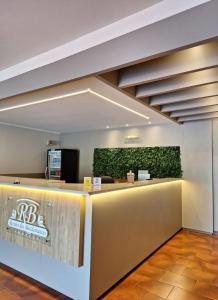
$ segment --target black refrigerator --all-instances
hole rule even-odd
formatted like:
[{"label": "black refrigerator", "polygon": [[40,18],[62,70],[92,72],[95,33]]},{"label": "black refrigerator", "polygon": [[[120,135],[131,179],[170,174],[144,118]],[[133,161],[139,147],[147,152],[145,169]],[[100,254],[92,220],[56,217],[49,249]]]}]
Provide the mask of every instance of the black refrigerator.
[{"label": "black refrigerator", "polygon": [[49,149],[47,153],[47,178],[50,179],[65,180],[66,183],[77,183],[78,181],[79,158],[79,152],[78,150],[68,149]]}]

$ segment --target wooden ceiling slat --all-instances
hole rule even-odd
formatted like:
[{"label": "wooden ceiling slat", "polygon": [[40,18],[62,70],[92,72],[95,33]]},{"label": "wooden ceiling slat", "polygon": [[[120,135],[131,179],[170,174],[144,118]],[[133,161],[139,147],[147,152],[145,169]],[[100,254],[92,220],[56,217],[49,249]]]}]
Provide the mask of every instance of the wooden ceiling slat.
[{"label": "wooden ceiling slat", "polygon": [[143,83],[156,81],[168,78],[174,76],[191,72],[198,71],[213,67],[218,65],[218,41],[215,41],[208,43],[194,47],[185,50],[181,50],[173,54],[172,54],[146,62],[135,65],[130,67],[124,68],[120,70],[119,83],[119,87],[122,88],[132,86],[139,85]]},{"label": "wooden ceiling slat", "polygon": [[169,93],[156,96],[152,97],[150,103],[151,106],[168,104],[171,103],[178,103],[178,102],[201,98],[213,96],[217,96],[218,94],[218,83],[210,83],[212,84],[202,85],[204,86],[195,87],[183,90],[183,91]]},{"label": "wooden ceiling slat", "polygon": [[203,114],[207,113],[218,112],[218,105],[213,105],[215,106],[210,106],[201,108],[191,109],[183,110],[175,112],[173,112],[169,115],[172,117],[180,117],[194,115]]},{"label": "wooden ceiling slat", "polygon": [[201,114],[197,115],[187,116],[179,118],[178,117],[178,122],[181,123],[193,121],[196,121],[209,119],[218,118],[218,112],[212,112],[214,113]]},{"label": "wooden ceiling slat", "polygon": [[145,84],[137,86],[136,89],[136,97],[139,98],[143,98],[145,97],[157,95],[165,93],[177,91],[192,87],[198,86],[206,84],[218,82],[218,68],[212,68],[206,70],[195,72],[190,73],[178,76],[163,80],[155,82]]},{"label": "wooden ceiling slat", "polygon": [[170,104],[164,105],[161,107],[161,111],[165,113],[166,112],[178,111],[188,109],[198,108],[208,106],[218,105],[218,96],[213,96],[215,97],[208,97],[192,100],[185,101],[177,103]]}]

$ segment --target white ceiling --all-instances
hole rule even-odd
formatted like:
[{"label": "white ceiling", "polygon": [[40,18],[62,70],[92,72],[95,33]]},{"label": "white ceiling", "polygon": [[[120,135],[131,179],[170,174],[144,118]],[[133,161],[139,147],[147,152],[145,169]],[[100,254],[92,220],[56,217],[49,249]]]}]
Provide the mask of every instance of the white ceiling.
[{"label": "white ceiling", "polygon": [[26,103],[33,101],[42,100],[49,97],[59,96],[73,92],[83,91],[89,89],[100,94],[96,96],[88,92],[83,94],[42,103],[0,112],[0,123],[5,123],[17,126],[57,132],[63,133],[68,132],[77,132],[81,131],[105,129],[108,125],[112,128],[116,128],[125,127],[127,123],[130,126],[136,126],[149,125],[147,120],[133,113],[115,105],[99,97],[99,95],[103,96],[143,115],[149,117],[152,124],[165,124],[170,122],[169,120],[122,93],[101,81],[93,77],[86,79],[71,83],[65,84],[42,91],[35,92],[25,96],[20,96],[10,99],[1,101],[0,109]]},{"label": "white ceiling", "polygon": [[[150,25],[169,18],[211,1],[212,0],[191,0],[187,1],[173,0],[90,0],[22,0],[16,1],[0,0],[0,69],[1,97],[0,108],[17,102],[21,103],[26,101],[26,96],[17,96],[12,99],[4,100],[3,98],[16,95],[36,89],[93,74],[97,74],[102,68],[109,69],[100,58],[90,59],[83,64],[92,70],[82,69],[82,60],[73,55],[77,53],[82,56],[90,51],[96,52],[95,46],[104,47],[107,41],[116,42],[128,33],[140,31]],[[0,122],[46,130],[62,132],[90,130],[106,128],[105,122],[112,127],[123,127],[127,122],[131,125],[144,125],[146,120],[131,113],[88,93],[88,94],[31,106],[8,111],[0,112]],[[95,78],[85,79],[56,88],[52,88],[53,95],[66,93],[66,88],[71,90],[91,89],[113,100],[150,117],[152,124],[168,123],[170,121],[145,106]],[[107,59],[107,51],[103,54],[104,60],[109,62],[110,67],[119,64],[117,50],[115,46],[112,51],[113,55],[112,60]],[[50,91],[44,90],[32,92],[30,101],[41,99],[51,92]],[[133,44],[137,46],[132,52],[126,47],[128,54],[137,54],[141,44]],[[75,67],[70,67],[69,60],[73,56],[78,63]],[[62,75],[60,67],[55,71],[55,66],[67,62]],[[151,46],[147,43],[142,55]],[[120,56],[119,61],[123,56],[123,50]]]},{"label": "white ceiling", "polygon": [[22,0],[16,1],[0,0],[0,70],[1,70],[44,52],[68,42],[128,16],[153,5],[162,0],[79,0]]},{"label": "white ceiling", "polygon": [[22,0],[16,1],[0,0],[0,82],[5,81],[17,76],[53,63],[99,45],[115,39],[132,32],[176,15],[195,7],[211,1],[212,0],[191,0],[187,1],[173,0],[74,0]]}]

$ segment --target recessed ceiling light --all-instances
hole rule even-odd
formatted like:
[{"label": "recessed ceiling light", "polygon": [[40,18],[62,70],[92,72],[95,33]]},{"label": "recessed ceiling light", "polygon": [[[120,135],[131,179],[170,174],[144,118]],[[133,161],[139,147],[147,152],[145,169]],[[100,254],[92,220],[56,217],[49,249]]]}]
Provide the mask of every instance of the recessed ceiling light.
[{"label": "recessed ceiling light", "polygon": [[130,127],[129,126],[128,122],[127,124],[125,124],[126,127]]},{"label": "recessed ceiling light", "polygon": [[148,124],[151,125],[151,121],[148,121]]},{"label": "recessed ceiling light", "polygon": [[108,125],[105,127],[108,129],[111,127]]}]

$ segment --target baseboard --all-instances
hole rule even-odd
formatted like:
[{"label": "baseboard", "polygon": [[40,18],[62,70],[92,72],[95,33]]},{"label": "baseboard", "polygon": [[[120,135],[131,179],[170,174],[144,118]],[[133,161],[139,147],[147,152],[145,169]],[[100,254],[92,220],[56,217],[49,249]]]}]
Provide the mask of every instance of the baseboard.
[{"label": "baseboard", "polygon": [[[183,227],[184,230],[190,231],[203,234],[212,235],[216,232],[209,232],[195,229]],[[218,236],[218,231],[217,234]]]}]

